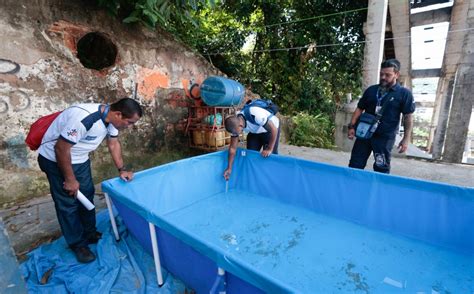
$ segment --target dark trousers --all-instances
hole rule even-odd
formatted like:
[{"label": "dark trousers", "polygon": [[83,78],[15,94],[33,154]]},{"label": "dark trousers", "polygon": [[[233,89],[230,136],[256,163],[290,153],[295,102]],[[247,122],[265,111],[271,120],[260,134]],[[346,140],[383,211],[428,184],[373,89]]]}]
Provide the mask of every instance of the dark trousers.
[{"label": "dark trousers", "polygon": [[361,169],[364,169],[366,165],[371,152],[373,152],[375,161],[373,167],[374,171],[385,173],[390,173],[391,151],[395,142],[395,138],[383,138],[375,136],[370,139],[365,140],[357,138],[352,149],[350,162],[349,163],[349,167]]},{"label": "dark trousers", "polygon": [[[270,132],[265,132],[267,133],[258,133],[260,134],[249,133],[247,136],[247,149],[251,150],[260,151],[263,146],[264,150],[268,145],[270,141],[270,136],[271,138]],[[280,133],[280,128],[278,128],[277,138],[273,149],[273,154],[278,154],[278,148]]]},{"label": "dark trousers", "polygon": [[[39,154],[38,162],[41,169],[47,176],[50,186],[50,191],[55,204],[56,214],[64,237],[67,243],[71,248],[87,246],[88,244],[87,239],[95,233],[96,229],[95,209],[88,211],[75,197],[69,196],[63,188],[64,178],[56,162],[51,161]],[[93,204],[93,199],[95,191],[91,174],[90,162],[89,160],[81,164],[73,164],[72,167],[77,180],[80,184],[80,190]]]}]

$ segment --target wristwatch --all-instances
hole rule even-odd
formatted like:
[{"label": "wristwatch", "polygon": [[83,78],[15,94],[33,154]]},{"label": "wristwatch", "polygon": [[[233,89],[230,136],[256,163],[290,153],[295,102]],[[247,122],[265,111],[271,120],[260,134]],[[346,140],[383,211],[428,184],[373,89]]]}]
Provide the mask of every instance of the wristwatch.
[{"label": "wristwatch", "polygon": [[118,172],[127,171],[128,170],[126,166],[121,166],[123,167],[118,168]]},{"label": "wristwatch", "polygon": [[347,127],[349,128],[347,129],[353,129],[356,127],[351,123],[349,123]]}]

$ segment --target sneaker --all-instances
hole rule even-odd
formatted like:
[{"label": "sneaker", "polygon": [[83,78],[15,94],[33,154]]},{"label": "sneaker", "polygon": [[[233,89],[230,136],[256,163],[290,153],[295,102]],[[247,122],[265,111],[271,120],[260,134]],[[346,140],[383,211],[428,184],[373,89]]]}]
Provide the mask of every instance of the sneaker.
[{"label": "sneaker", "polygon": [[87,246],[85,247],[77,247],[72,249],[75,255],[77,260],[82,263],[89,263],[95,260],[96,258],[92,251]]},{"label": "sneaker", "polygon": [[102,235],[103,234],[97,231],[96,231],[90,235],[89,236],[87,240],[88,242],[88,244],[97,244],[99,240],[100,238],[101,240]]}]

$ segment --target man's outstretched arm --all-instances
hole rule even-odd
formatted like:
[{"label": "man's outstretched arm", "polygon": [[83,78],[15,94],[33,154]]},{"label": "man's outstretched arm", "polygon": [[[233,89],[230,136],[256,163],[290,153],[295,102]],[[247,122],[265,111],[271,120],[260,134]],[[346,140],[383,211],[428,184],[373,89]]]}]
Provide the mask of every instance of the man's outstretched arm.
[{"label": "man's outstretched arm", "polygon": [[108,138],[107,141],[107,145],[115,165],[118,169],[120,178],[126,181],[129,181],[133,179],[133,172],[131,171],[127,171],[124,167],[124,166],[121,149],[121,145],[118,139],[119,138],[114,137],[112,138]]},{"label": "man's outstretched arm", "polygon": [[266,149],[262,150],[261,154],[262,154],[263,157],[268,157],[273,151],[278,135],[278,128],[276,128],[272,121],[269,120],[265,125],[264,127],[270,134],[270,138],[269,143]]},{"label": "man's outstretched arm", "polygon": [[229,146],[228,155],[228,165],[225,171],[224,170],[224,175],[223,175],[226,180],[229,180],[230,176],[232,172],[232,168],[235,156],[238,143],[239,139],[238,137],[231,137],[231,141]]}]

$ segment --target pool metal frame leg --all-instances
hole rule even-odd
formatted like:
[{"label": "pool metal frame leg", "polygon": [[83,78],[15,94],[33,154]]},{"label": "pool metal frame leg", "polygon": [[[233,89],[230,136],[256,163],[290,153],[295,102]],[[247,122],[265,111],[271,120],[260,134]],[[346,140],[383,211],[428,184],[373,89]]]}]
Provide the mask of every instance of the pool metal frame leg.
[{"label": "pool metal frame leg", "polygon": [[[163,279],[161,269],[161,264],[159,254],[158,244],[156,234],[155,225],[149,222],[149,227],[151,239],[155,266],[158,284],[160,288],[164,284]],[[107,206],[111,223],[115,237],[116,241],[120,241],[120,238],[115,220],[113,213],[112,207],[112,203],[107,193],[104,193]]]},{"label": "pool metal frame leg", "polygon": [[115,237],[115,238],[117,242],[120,241],[120,238],[115,220],[113,213],[111,201],[107,193],[104,193],[105,197],[106,203],[108,210],[111,223]]},{"label": "pool metal frame leg", "polygon": [[149,227],[151,240],[152,244],[153,254],[157,279],[159,287],[160,287],[164,284],[161,269],[161,264],[159,254],[158,244],[155,227],[154,224],[149,222]]},{"label": "pool metal frame leg", "polygon": [[224,269],[219,267],[218,266],[217,276],[209,292],[211,294],[225,294],[226,292],[226,284],[225,275],[226,273]]},{"label": "pool metal frame leg", "polygon": [[225,270],[219,267],[218,268],[218,274],[223,281],[223,289],[218,293],[220,294],[224,294],[226,293],[226,289],[225,274],[226,274]]}]

